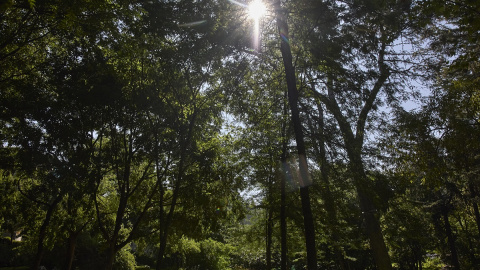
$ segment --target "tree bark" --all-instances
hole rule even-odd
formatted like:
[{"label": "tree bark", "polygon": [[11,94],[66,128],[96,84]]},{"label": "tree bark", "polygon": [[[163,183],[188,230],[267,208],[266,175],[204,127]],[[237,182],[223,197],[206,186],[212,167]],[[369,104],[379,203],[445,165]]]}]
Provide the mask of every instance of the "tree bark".
[{"label": "tree bark", "polygon": [[[287,260],[287,241],[286,206],[286,177],[285,173],[287,173],[287,169],[284,169],[281,178],[281,194],[280,215],[280,219],[281,241],[281,270],[287,270],[288,261]],[[282,158],[282,165],[286,167],[286,158]]]},{"label": "tree bark", "polygon": [[445,230],[447,238],[448,244],[451,254],[451,258],[450,258],[452,265],[456,270],[460,270],[460,264],[458,259],[458,255],[455,244],[455,239],[448,216],[448,206],[444,205],[442,205],[442,210],[441,208],[443,218],[444,220]]},{"label": "tree bark", "polygon": [[276,0],[275,6],[277,26],[281,42],[281,49],[287,85],[289,105],[291,113],[291,117],[293,125],[297,147],[297,152],[299,161],[300,179],[300,193],[304,223],[304,230],[307,255],[307,269],[312,270],[317,269],[317,265],[314,224],[309,195],[309,187],[311,183],[309,175],[304,138],[300,116],[298,105],[299,94],[296,85],[295,72],[293,67],[291,49],[289,43],[288,25],[279,0]]},{"label": "tree bark", "polygon": [[66,258],[65,265],[65,269],[67,270],[69,270],[73,267],[72,266],[74,259],[75,255],[74,257],[76,247],[76,243],[78,235],[77,233],[71,233],[68,239],[68,244]]},{"label": "tree bark", "polygon": [[47,229],[51,220],[51,218],[55,209],[58,204],[62,200],[62,196],[61,195],[57,195],[57,196],[53,202],[48,207],[46,215],[41,227],[40,226],[39,233],[39,238],[37,244],[37,252],[31,269],[34,270],[38,270],[41,264],[43,258],[44,252],[44,241],[46,237],[47,231]]},{"label": "tree bark", "polygon": [[369,239],[370,244],[376,264],[379,270],[388,270],[392,269],[391,261],[388,252],[384,239],[380,224],[379,217],[376,208],[372,199],[374,195],[373,192],[369,186],[368,180],[364,170],[362,161],[359,153],[350,153],[350,164],[353,175],[363,217],[365,221],[366,232]]},{"label": "tree bark", "polygon": [[[113,269],[113,266],[115,259],[116,254],[118,250],[117,243],[123,219],[126,209],[128,198],[128,194],[126,190],[124,185],[120,188],[121,192],[119,205],[117,211],[115,225],[114,230],[110,239],[108,239],[109,244],[107,252],[107,258],[106,263],[105,270],[109,270]],[[129,177],[129,173],[127,176]]]},{"label": "tree bark", "polygon": [[[287,124],[285,120],[282,129],[282,149],[281,160],[280,176],[281,186],[280,219],[281,243],[281,257],[280,266],[281,270],[287,270],[288,265],[287,256],[287,235],[286,212],[286,185],[287,175],[289,175],[289,171],[287,161],[288,142],[287,135]],[[284,101],[283,115],[286,116],[287,114],[287,105]],[[287,96],[287,91],[285,94],[285,101]]]},{"label": "tree bark", "polygon": [[111,242],[107,251],[107,258],[105,268],[105,270],[112,270],[115,260],[116,252],[117,254],[116,246],[115,242]]},{"label": "tree bark", "polygon": [[474,211],[475,219],[479,236],[480,234],[480,212],[478,206],[478,205],[475,200],[477,197],[478,196],[477,193],[476,189],[473,183],[473,181],[470,181],[469,185],[471,200],[472,198],[472,204]]},{"label": "tree bark", "polygon": [[177,180],[173,192],[170,208],[164,223],[163,229],[163,233],[161,233],[160,246],[159,250],[157,254],[157,259],[156,270],[160,270],[162,267],[164,254],[165,254],[167,239],[168,239],[169,227],[172,220],[178,198],[180,188],[183,181],[184,176],[185,172],[185,164],[188,147],[190,145],[194,127],[196,119],[197,111],[194,107],[194,111],[189,122],[188,130],[187,131],[187,135],[185,139],[181,145],[180,157],[178,169]]},{"label": "tree bark", "polygon": [[319,147],[320,165],[320,169],[322,178],[321,189],[321,193],[324,199],[325,209],[327,213],[327,228],[329,232],[334,250],[334,256],[338,269],[345,269],[345,264],[342,252],[339,246],[339,239],[337,229],[338,229],[337,214],[335,206],[335,199],[331,191],[330,186],[329,170],[330,170],[328,162],[326,155],[326,150],[324,119],[324,113],[323,108],[321,104],[317,104],[319,111]]},{"label": "tree bark", "polygon": [[386,81],[390,75],[390,71],[384,63],[384,57],[386,45],[382,44],[379,53],[378,60],[379,76],[376,81],[359,114],[355,129],[356,133],[354,133],[348,119],[344,116],[337,101],[332,80],[327,81],[327,95],[321,94],[317,92],[313,89],[313,93],[317,95],[335,117],[340,128],[349,160],[350,171],[353,175],[355,185],[360,203],[361,210],[365,221],[367,235],[369,239],[375,262],[379,270],[390,270],[392,267],[390,259],[380,226],[379,216],[377,215],[376,208],[372,200],[373,192],[369,186],[369,182],[367,178],[362,158],[362,151],[365,133],[365,126],[367,121],[368,113],[372,110],[375,99]]},{"label": "tree bark", "polygon": [[271,270],[272,268],[272,246],[273,226],[273,210],[272,206],[269,206],[268,214],[267,214],[266,235],[266,270]]},{"label": "tree bark", "polygon": [[65,270],[70,270],[72,267],[75,256],[75,253],[76,245],[78,237],[83,230],[88,225],[89,221],[88,221],[84,223],[82,227],[75,231],[71,231],[69,236],[67,246],[68,244],[65,265]]}]

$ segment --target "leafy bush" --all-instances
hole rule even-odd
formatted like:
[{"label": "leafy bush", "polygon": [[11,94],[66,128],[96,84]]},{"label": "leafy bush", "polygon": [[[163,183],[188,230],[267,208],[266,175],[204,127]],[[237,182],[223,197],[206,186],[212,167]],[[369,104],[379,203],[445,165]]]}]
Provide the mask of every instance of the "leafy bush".
[{"label": "leafy bush", "polygon": [[185,269],[212,270],[222,270],[229,269],[230,261],[230,254],[233,248],[229,245],[214,240],[210,238],[199,242],[185,237],[182,237],[176,244],[172,246],[172,254],[171,256],[177,259],[178,267],[181,267]]},{"label": "leafy bush", "polygon": [[120,250],[117,254],[115,258],[114,269],[117,270],[135,270],[136,266],[136,263],[135,258],[131,251],[130,247],[127,244],[127,246]]},{"label": "leafy bush", "polygon": [[218,270],[222,270],[227,269],[230,264],[230,258],[229,254],[231,253],[232,249],[230,245],[219,242],[210,238],[201,242],[200,241],[201,252],[200,269]]}]

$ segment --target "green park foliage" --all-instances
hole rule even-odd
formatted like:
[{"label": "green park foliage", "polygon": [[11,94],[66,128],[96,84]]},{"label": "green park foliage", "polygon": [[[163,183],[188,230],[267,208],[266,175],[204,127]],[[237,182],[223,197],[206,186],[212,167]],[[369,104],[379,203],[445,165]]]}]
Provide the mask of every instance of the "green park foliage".
[{"label": "green park foliage", "polygon": [[480,269],[480,3],[472,0],[435,1],[387,0],[264,0],[266,14],[254,21],[247,11],[250,1],[216,0],[181,1],[165,0],[99,0],[77,1],[45,0],[8,0],[0,2],[0,270],[15,269],[198,270],[377,269],[381,270],[454,269]]}]

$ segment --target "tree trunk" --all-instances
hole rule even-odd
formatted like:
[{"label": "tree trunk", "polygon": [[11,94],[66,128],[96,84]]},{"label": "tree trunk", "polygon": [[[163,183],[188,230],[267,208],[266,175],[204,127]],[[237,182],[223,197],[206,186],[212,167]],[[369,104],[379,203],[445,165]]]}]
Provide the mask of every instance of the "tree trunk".
[{"label": "tree trunk", "polygon": [[354,180],[360,203],[361,210],[365,221],[366,231],[377,267],[380,270],[391,270],[392,268],[391,262],[381,229],[379,218],[376,208],[372,200],[373,195],[374,195],[369,186],[368,180],[363,167],[360,154],[350,153],[350,162],[352,172],[354,175]]},{"label": "tree trunk", "polygon": [[41,227],[40,226],[39,233],[39,238],[37,244],[37,252],[32,266],[32,270],[38,270],[41,264],[43,258],[44,252],[44,241],[46,237],[47,231],[47,229],[51,220],[51,218],[56,207],[63,197],[59,194],[52,203],[53,204],[48,205],[48,207],[46,215]]},{"label": "tree trunk", "polygon": [[472,181],[470,181],[469,185],[471,200],[472,198],[472,204],[474,211],[475,219],[479,236],[480,234],[480,214],[479,210],[478,205],[475,200],[477,196],[477,193],[474,185]]},{"label": "tree trunk", "polygon": [[118,250],[117,245],[118,238],[122,223],[123,218],[125,214],[128,198],[127,192],[122,188],[120,200],[119,205],[117,210],[116,219],[114,230],[110,239],[108,240],[109,244],[107,252],[107,259],[106,263],[105,270],[109,270],[113,269],[113,266],[115,259],[116,254]]},{"label": "tree trunk", "polygon": [[163,233],[161,233],[160,246],[159,251],[157,254],[157,259],[156,270],[160,270],[162,266],[163,262],[163,257],[165,253],[167,240],[169,231],[169,227],[172,220],[178,198],[180,188],[183,181],[184,176],[185,172],[185,164],[188,147],[190,145],[194,126],[195,126],[197,112],[195,108],[194,111],[189,122],[188,130],[187,131],[187,136],[183,139],[185,139],[181,145],[180,158],[178,168],[177,180],[174,188],[171,202],[169,211],[165,221],[165,225],[163,227]]},{"label": "tree trunk", "polygon": [[68,240],[68,244],[66,257],[65,268],[63,269],[70,270],[71,270],[75,255],[75,252],[76,244],[79,233],[75,232],[71,232],[69,237]]},{"label": "tree trunk", "polygon": [[287,163],[286,152],[286,143],[282,154],[281,163],[282,168],[281,169],[281,177],[280,175],[281,183],[281,191],[280,214],[280,226],[281,240],[280,238],[281,246],[281,257],[280,266],[281,270],[287,270],[288,266],[288,261],[287,254],[288,250],[287,245],[287,234],[286,211],[286,183],[288,175],[290,175],[290,171]]},{"label": "tree trunk", "polygon": [[454,269],[459,270],[460,270],[460,266],[458,258],[458,256],[455,244],[455,239],[448,216],[448,208],[446,205],[442,205],[442,215],[444,220],[445,230],[447,238],[448,244],[451,254],[451,262],[453,267],[454,265]]},{"label": "tree trunk", "polygon": [[305,240],[307,255],[307,269],[312,270],[317,269],[317,265],[315,237],[314,223],[311,208],[308,188],[311,184],[309,174],[302,126],[299,112],[298,103],[299,94],[296,85],[295,73],[292,62],[292,57],[289,42],[288,25],[279,0],[276,0],[275,6],[277,25],[281,42],[281,50],[285,72],[288,91],[288,98],[297,146],[297,152],[299,161],[300,179],[300,193],[304,223]]},{"label": "tree trunk", "polygon": [[[287,264],[288,266],[287,257],[287,237],[286,214],[286,175],[282,175],[281,178],[281,192],[280,215],[280,219],[281,241],[281,270],[287,270]],[[282,156],[282,165],[286,166],[286,157],[285,160]],[[287,173],[286,169],[282,172]]]},{"label": "tree trunk", "polygon": [[169,227],[171,222],[173,218],[173,213],[174,213],[178,197],[179,190],[181,185],[181,181],[183,178],[183,162],[184,157],[182,157],[180,161],[178,178],[173,191],[172,200],[169,211],[163,225],[161,224],[159,225],[163,227],[160,239],[160,245],[159,250],[157,254],[157,259],[156,270],[160,270],[163,265],[163,258],[165,253],[166,247],[169,231]]},{"label": "tree trunk", "polygon": [[270,210],[269,208],[267,216],[266,233],[266,270],[271,270],[272,268],[272,246],[273,226],[273,211],[272,206],[269,206]]},{"label": "tree trunk", "polygon": [[116,252],[117,254],[116,246],[115,242],[111,242],[107,251],[107,257],[106,264],[104,269],[107,270],[112,270],[115,260]]},{"label": "tree trunk", "polygon": [[327,228],[329,232],[334,250],[334,256],[336,264],[339,269],[345,269],[345,265],[343,255],[339,245],[338,229],[337,214],[335,206],[335,199],[330,190],[329,165],[326,156],[324,125],[324,112],[321,104],[317,104],[319,111],[319,146],[320,166],[321,174],[322,178],[321,187],[321,193],[324,200],[325,208],[327,215]]},{"label": "tree trunk", "polygon": [[367,194],[361,187],[357,187],[357,192],[359,197],[360,203],[361,208],[365,222],[366,227],[367,235],[369,239],[374,258],[377,266],[379,270],[387,270],[392,269],[390,258],[388,252],[381,229],[378,215],[376,210],[371,199]]},{"label": "tree trunk", "polygon": [[[285,120],[282,124],[282,147],[280,175],[280,189],[281,194],[280,203],[280,214],[281,248],[281,257],[280,266],[281,270],[287,270],[288,265],[287,258],[287,235],[286,212],[286,185],[287,175],[290,175],[289,168],[287,162],[288,149],[287,128],[287,124]],[[288,105],[286,102],[288,96],[288,92],[285,92],[285,97],[283,107],[283,115],[287,116]]]},{"label": "tree trunk", "polygon": [[156,270],[160,270],[162,267],[164,262],[163,261],[164,254],[166,249],[166,242],[167,238],[165,237],[167,236],[165,233],[165,236],[161,236],[160,243],[159,251],[158,251],[157,255],[157,259]]}]

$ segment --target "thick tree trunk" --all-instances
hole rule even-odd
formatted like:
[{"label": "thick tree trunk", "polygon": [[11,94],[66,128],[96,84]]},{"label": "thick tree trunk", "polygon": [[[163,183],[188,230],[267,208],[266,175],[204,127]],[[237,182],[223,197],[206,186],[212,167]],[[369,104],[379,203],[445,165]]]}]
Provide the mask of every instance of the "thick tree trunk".
[{"label": "thick tree trunk", "polygon": [[351,169],[354,175],[354,179],[357,192],[363,217],[365,221],[366,232],[370,243],[376,265],[379,270],[391,270],[392,268],[391,262],[381,229],[379,218],[376,207],[372,201],[373,193],[368,182],[361,159],[360,154],[350,153]]},{"label": "thick tree trunk", "polygon": [[104,269],[107,270],[112,270],[115,261],[115,257],[117,252],[115,242],[111,242],[109,245],[106,256],[107,256],[105,267]]},{"label": "thick tree trunk", "polygon": [[359,197],[360,203],[361,208],[365,222],[366,227],[367,235],[369,239],[374,258],[377,266],[379,270],[387,270],[392,269],[391,263],[387,248],[385,244],[379,220],[376,209],[371,199],[363,189],[362,187],[357,187],[357,192]]},{"label": "thick tree trunk", "polygon": [[289,41],[288,25],[279,0],[276,0],[275,6],[277,25],[281,42],[281,50],[285,72],[288,91],[288,98],[297,146],[297,152],[299,161],[300,179],[300,193],[304,223],[305,240],[307,255],[307,269],[312,270],[317,269],[317,264],[315,238],[314,224],[310,201],[309,192],[310,180],[308,168],[304,138],[298,105],[299,94],[296,85],[295,72],[293,67],[291,51]]}]

